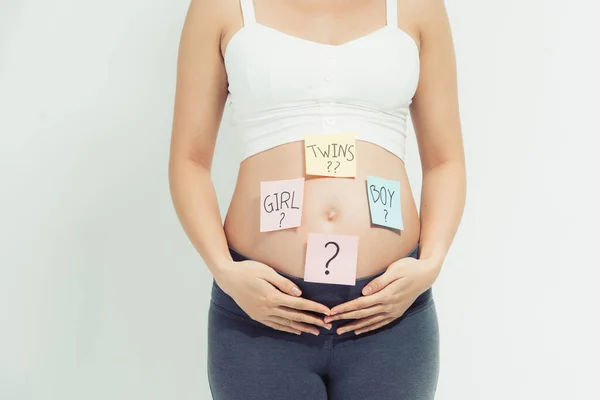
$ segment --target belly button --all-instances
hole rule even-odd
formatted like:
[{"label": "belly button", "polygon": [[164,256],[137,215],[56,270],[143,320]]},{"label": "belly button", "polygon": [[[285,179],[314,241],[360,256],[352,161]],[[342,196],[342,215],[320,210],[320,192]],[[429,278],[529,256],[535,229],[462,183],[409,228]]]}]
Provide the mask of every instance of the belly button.
[{"label": "belly button", "polygon": [[335,210],[334,209],[330,209],[326,211],[325,216],[326,220],[331,222],[335,220],[337,218],[337,214]]}]

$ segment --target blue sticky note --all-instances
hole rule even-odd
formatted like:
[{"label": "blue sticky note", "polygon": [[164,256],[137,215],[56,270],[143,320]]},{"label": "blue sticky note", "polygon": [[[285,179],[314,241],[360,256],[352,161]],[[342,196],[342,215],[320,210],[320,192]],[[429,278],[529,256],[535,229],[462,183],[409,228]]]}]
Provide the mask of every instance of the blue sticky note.
[{"label": "blue sticky note", "polygon": [[400,186],[400,182],[372,176],[367,176],[367,192],[369,203],[371,218],[371,222],[374,224],[402,230],[403,228],[401,205]]}]

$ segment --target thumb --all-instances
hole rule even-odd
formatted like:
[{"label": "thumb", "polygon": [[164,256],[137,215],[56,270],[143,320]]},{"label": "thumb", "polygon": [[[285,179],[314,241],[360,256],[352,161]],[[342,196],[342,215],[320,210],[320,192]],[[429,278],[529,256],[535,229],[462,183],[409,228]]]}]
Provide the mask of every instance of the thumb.
[{"label": "thumb", "polygon": [[296,297],[302,294],[301,290],[290,280],[279,274],[275,270],[271,269],[267,276],[267,280],[281,291],[285,293]]},{"label": "thumb", "polygon": [[366,296],[374,294],[380,291],[390,284],[390,283],[397,278],[391,272],[389,267],[383,274],[372,280],[362,289],[362,294]]}]

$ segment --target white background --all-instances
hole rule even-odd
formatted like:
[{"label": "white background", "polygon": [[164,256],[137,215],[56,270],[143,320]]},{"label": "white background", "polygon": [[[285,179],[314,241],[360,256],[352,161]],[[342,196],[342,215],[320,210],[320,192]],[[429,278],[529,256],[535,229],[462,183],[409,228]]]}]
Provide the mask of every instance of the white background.
[{"label": "white background", "polygon": [[[178,40],[188,2],[180,0],[77,1],[1,0],[0,15],[0,398],[8,400],[209,399],[206,371],[206,320],[211,276],[179,227],[168,193],[167,168]],[[598,20],[590,0],[507,0],[501,1],[455,0],[446,2],[454,32],[459,71],[460,100],[468,167],[468,198],[463,223],[434,289],[441,327],[442,364],[437,400],[600,399],[597,381],[600,331],[598,327],[598,247],[599,99]],[[227,208],[239,162],[226,114],[216,153],[214,176],[222,211]],[[408,168],[415,194],[420,192],[420,172],[413,136],[409,142]]]}]

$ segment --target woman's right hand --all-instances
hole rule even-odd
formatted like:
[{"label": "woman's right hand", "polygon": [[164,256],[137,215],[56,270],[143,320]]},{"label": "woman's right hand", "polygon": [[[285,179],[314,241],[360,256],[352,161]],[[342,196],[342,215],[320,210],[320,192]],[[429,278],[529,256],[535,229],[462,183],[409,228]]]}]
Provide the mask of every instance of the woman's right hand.
[{"label": "woman's right hand", "polygon": [[315,325],[331,329],[331,324],[325,323],[323,319],[308,312],[310,311],[322,314],[329,315],[330,309],[322,304],[302,298],[300,289],[291,281],[278,273],[272,268],[262,263],[250,259],[238,262],[232,261],[215,280],[219,287],[226,293],[253,319],[274,329],[294,333],[300,335],[302,331],[318,335],[319,331]]}]

